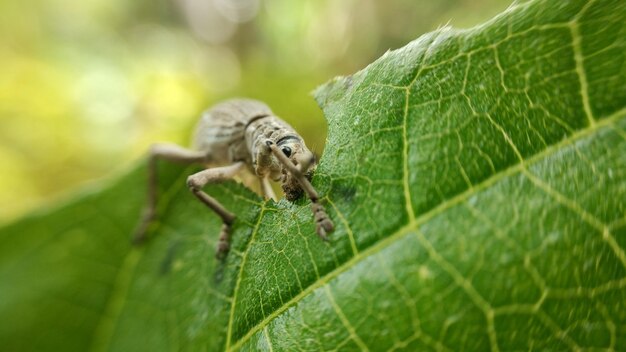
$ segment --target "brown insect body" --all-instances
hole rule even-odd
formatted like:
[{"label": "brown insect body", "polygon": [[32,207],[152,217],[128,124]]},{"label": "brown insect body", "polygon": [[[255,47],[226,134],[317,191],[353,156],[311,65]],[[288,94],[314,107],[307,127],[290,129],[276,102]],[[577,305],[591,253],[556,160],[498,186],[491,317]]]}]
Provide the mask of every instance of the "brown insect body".
[{"label": "brown insect body", "polygon": [[190,176],[186,182],[193,194],[223,219],[223,225],[217,255],[221,259],[229,250],[230,232],[235,216],[223,207],[219,202],[201,190],[208,183],[217,182],[231,178],[245,168],[260,179],[262,191],[267,197],[275,198],[268,179],[280,182],[288,200],[295,200],[305,191],[313,203],[312,207],[318,235],[326,240],[326,234],[333,231],[333,225],[319,201],[317,194],[309,182],[311,176],[316,167],[313,153],[308,149],[300,136],[290,125],[275,115],[267,105],[259,101],[244,99],[234,99],[218,104],[203,114],[196,128],[192,150],[169,144],[157,144],[152,147],[150,155],[148,205],[135,237],[135,242],[141,242],[145,237],[148,225],[155,218],[156,194],[156,160],[162,158],[172,161],[188,163],[201,163],[210,168]]}]

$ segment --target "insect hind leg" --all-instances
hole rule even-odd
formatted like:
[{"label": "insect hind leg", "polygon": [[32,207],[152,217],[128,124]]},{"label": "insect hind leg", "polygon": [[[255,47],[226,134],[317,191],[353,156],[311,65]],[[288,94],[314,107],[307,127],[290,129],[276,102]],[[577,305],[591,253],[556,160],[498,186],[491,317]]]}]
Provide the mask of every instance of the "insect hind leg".
[{"label": "insect hind leg", "polygon": [[201,163],[206,162],[208,156],[205,152],[190,150],[174,144],[160,143],[151,146],[148,159],[148,185],[147,200],[142,217],[134,233],[133,242],[136,244],[141,244],[146,240],[148,229],[153,221],[156,217],[157,191],[158,182],[157,161],[161,159],[184,164]]},{"label": "insect hind leg", "polygon": [[216,213],[221,218],[223,222],[216,253],[216,257],[220,260],[224,259],[230,248],[230,235],[232,225],[235,219],[235,215],[228,210],[214,198],[205,193],[202,189],[206,184],[220,182],[226,180],[231,179],[245,167],[244,162],[237,162],[232,165],[207,169],[199,172],[188,177],[187,184],[191,192],[204,204]]}]

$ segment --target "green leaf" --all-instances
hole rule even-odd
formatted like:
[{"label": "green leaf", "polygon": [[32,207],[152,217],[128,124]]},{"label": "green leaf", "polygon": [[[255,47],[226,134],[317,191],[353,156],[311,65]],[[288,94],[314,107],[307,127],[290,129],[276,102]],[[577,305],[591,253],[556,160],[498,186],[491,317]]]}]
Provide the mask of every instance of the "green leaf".
[{"label": "green leaf", "polygon": [[66,205],[38,213],[0,230],[0,339],[5,350],[276,350],[421,350],[626,349],[626,2],[620,1],[543,1],[518,5],[484,25],[465,31],[443,28],[387,54],[357,74],[330,82],[315,93],[329,121],[329,138],[314,181],[337,227],[328,243],[316,237],[307,201],[268,203],[234,182],[206,188],[237,215],[233,249],[223,265],[213,259],[220,222],[187,192],[184,179],[195,170],[162,163],[160,215],[150,243],[134,248],[128,242],[144,201],[144,165],[113,182],[86,193]]}]

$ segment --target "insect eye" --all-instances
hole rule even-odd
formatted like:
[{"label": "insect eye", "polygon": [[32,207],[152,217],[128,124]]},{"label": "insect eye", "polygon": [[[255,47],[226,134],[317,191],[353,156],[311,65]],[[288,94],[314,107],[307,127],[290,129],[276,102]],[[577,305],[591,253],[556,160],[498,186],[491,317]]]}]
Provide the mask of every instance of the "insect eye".
[{"label": "insect eye", "polygon": [[290,157],[292,152],[291,148],[287,147],[284,147],[283,146],[282,151],[287,157]]}]

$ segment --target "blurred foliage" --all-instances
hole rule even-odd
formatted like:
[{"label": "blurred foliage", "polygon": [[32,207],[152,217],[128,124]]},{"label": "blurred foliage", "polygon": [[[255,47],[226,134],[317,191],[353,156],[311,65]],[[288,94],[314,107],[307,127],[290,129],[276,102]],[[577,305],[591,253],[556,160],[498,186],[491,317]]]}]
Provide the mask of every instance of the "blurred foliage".
[{"label": "blurred foliage", "polygon": [[310,96],[310,91],[333,76],[352,73],[390,49],[401,46],[425,32],[449,23],[457,27],[467,27],[491,17],[508,6],[511,0],[441,0],[437,1],[393,0],[189,0],[151,1],[93,0],[81,2],[65,0],[35,0],[27,2],[0,1],[0,166],[0,220],[8,220],[83,181],[103,176],[141,156],[152,142],[166,140],[185,144],[199,113],[218,100],[235,96],[247,96],[266,101],[278,115],[292,123],[312,148],[322,152],[326,129],[321,112]]}]

